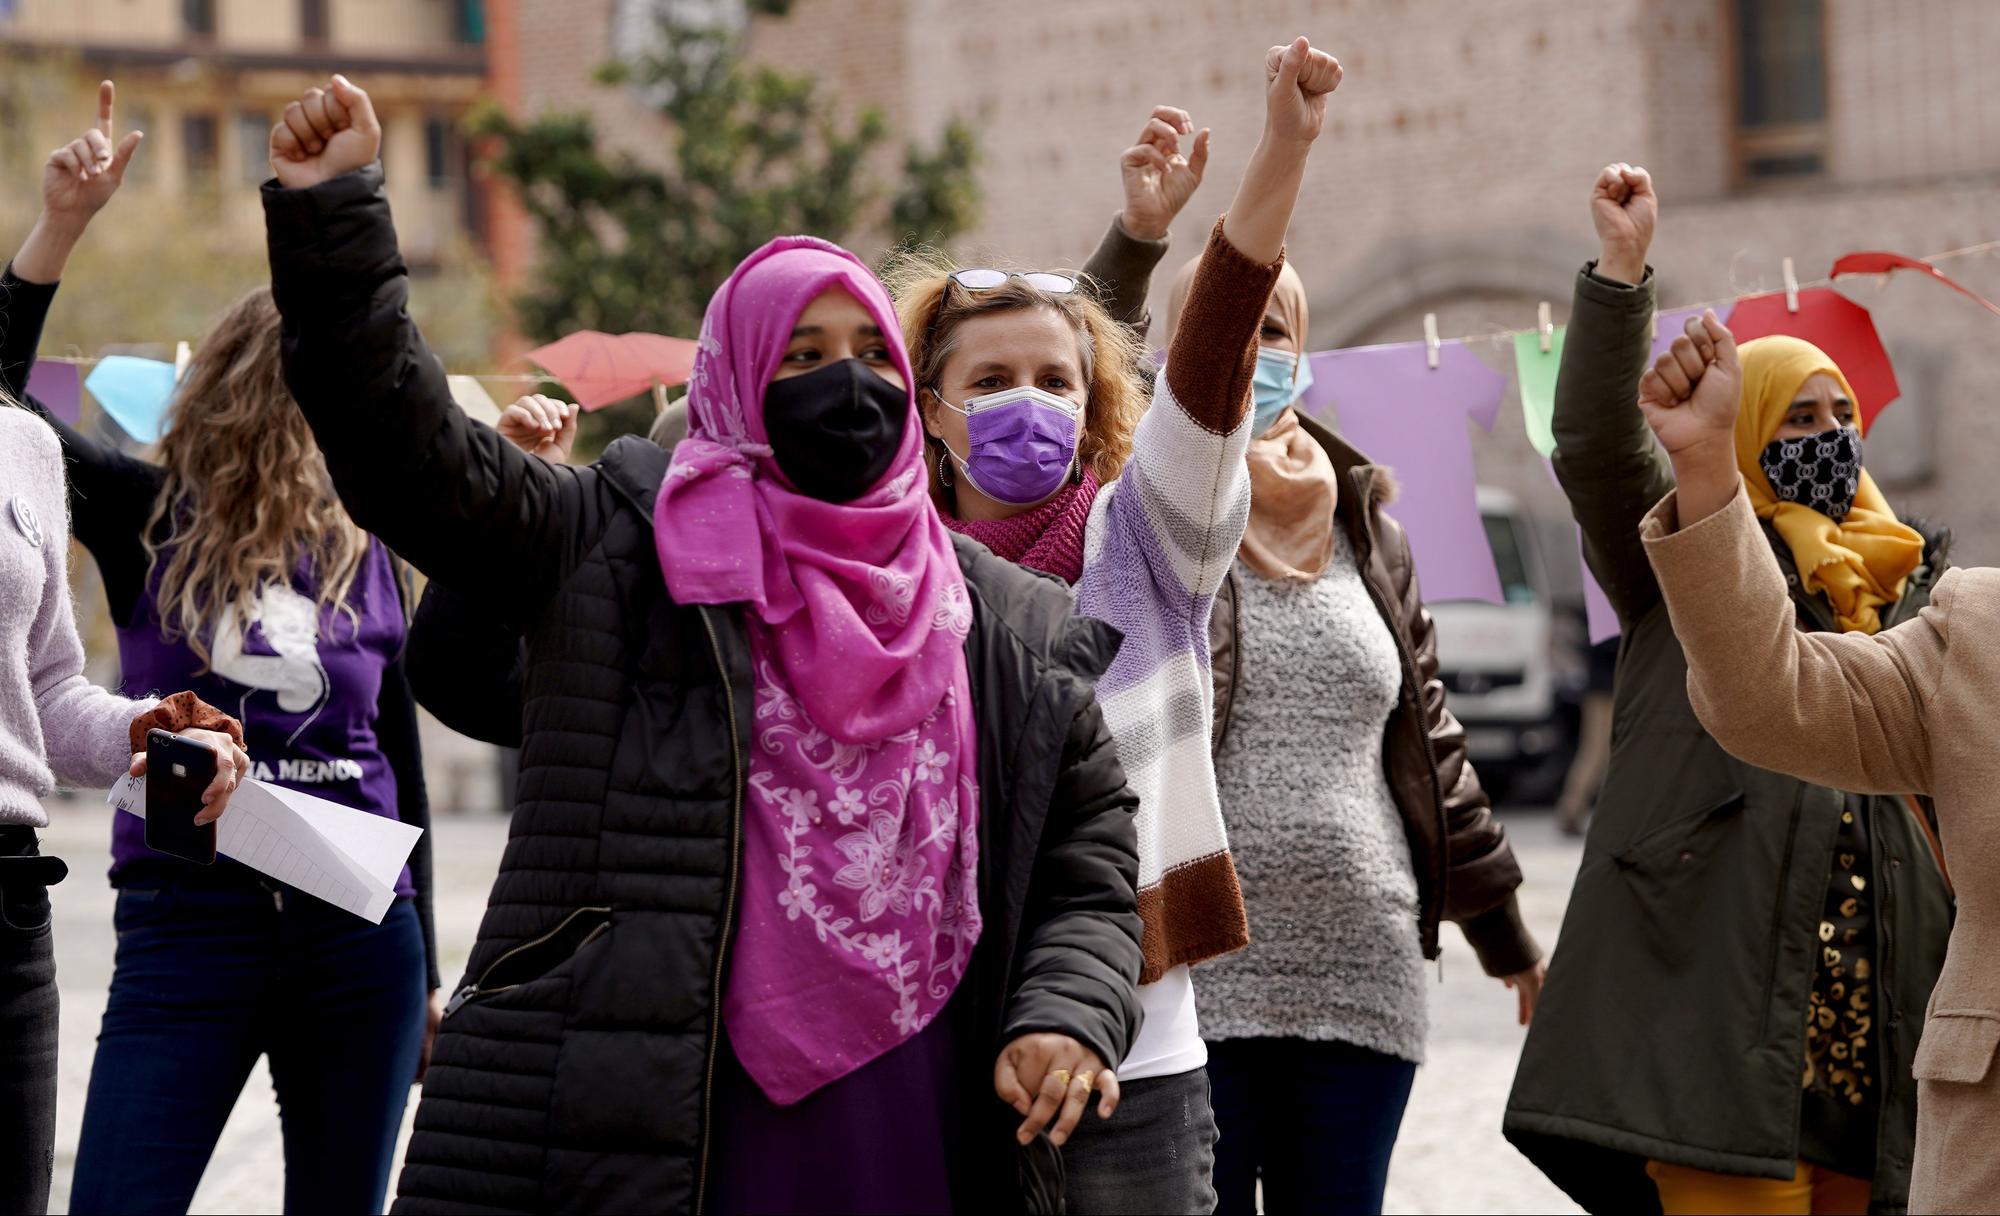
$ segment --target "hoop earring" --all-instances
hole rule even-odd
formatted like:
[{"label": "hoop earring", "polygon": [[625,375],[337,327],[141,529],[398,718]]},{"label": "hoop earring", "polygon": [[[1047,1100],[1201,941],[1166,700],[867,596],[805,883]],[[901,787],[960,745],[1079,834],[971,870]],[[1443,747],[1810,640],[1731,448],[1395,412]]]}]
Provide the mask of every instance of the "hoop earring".
[{"label": "hoop earring", "polygon": [[938,476],[940,485],[946,489],[953,489],[954,484],[948,468],[948,449],[940,451],[938,463]]}]

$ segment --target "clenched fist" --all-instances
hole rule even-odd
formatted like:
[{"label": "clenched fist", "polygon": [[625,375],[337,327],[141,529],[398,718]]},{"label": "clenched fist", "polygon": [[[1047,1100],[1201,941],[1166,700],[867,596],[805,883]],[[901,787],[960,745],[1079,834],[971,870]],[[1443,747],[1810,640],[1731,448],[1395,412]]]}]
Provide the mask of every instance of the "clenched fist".
[{"label": "clenched fist", "polygon": [[383,131],[366,93],[338,73],[331,78],[329,89],[313,88],[287,106],[281,122],[273,128],[270,140],[270,163],[281,186],[290,189],[307,188],[373,163],[379,154]]},{"label": "clenched fist", "polygon": [[1639,404],[1665,451],[1678,461],[1685,455],[1700,450],[1728,453],[1727,463],[1734,468],[1734,429],[1740,405],[1742,377],[1735,339],[1711,309],[1687,321],[1686,330],[1641,378]]},{"label": "clenched fist", "polygon": [[496,427],[501,436],[522,451],[553,463],[566,463],[575,440],[579,408],[576,404],[539,394],[528,394],[518,399],[504,411]]},{"label": "clenched fist", "polygon": [[1590,203],[1592,219],[1602,247],[1597,272],[1601,277],[1635,285],[1643,278],[1647,256],[1657,223],[1658,201],[1649,173],[1642,167],[1618,163],[1607,166],[1594,182]]},{"label": "clenched fist", "polygon": [[1288,46],[1270,48],[1266,56],[1267,96],[1266,136],[1303,143],[1313,142],[1321,132],[1328,98],[1341,82],[1343,71],[1337,59],[1325,52],[1314,50],[1306,37],[1300,36]]}]

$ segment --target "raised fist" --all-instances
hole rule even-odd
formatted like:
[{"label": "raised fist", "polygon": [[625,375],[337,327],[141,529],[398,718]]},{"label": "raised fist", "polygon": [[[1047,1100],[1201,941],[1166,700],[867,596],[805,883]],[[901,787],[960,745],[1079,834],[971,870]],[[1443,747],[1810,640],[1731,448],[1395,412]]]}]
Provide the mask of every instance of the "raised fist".
[{"label": "raised fist", "polygon": [[1742,375],[1735,339],[1712,310],[1705,310],[1701,317],[1688,319],[1685,331],[1642,377],[1638,404],[1668,455],[1675,456],[1707,444],[1720,444],[1719,450],[1733,450],[1735,425],[1740,406]]},{"label": "raised fist", "polygon": [[566,462],[575,441],[579,408],[576,404],[538,394],[528,394],[518,399],[503,412],[495,429],[503,438],[524,452],[558,464]]},{"label": "raised fist", "polygon": [[1606,166],[1593,185],[1590,202],[1592,219],[1602,247],[1597,274],[1624,283],[1637,283],[1643,278],[1647,255],[1657,222],[1658,201],[1649,173],[1642,167],[1619,163]]},{"label": "raised fist", "polygon": [[72,220],[79,228],[107,203],[120,185],[128,165],[143,138],[142,132],[132,131],[117,141],[114,123],[115,84],[107,79],[99,84],[98,123],[65,146],[55,149],[45,161],[42,189],[44,209],[54,218]]},{"label": "raised fist", "polygon": [[1329,54],[1313,49],[1308,39],[1302,35],[1287,46],[1270,48],[1266,57],[1267,93],[1266,133],[1269,137],[1306,143],[1316,140],[1322,127],[1328,96],[1338,87],[1343,75],[1340,63]]},{"label": "raised fist", "polygon": [[1206,127],[1196,133],[1187,111],[1163,105],[1155,107],[1145,129],[1134,145],[1123,152],[1120,161],[1125,197],[1122,221],[1128,233],[1145,241],[1165,238],[1171,223],[1201,184],[1209,153],[1209,131]]},{"label": "raised fist", "polygon": [[281,186],[290,189],[306,188],[371,164],[379,154],[382,131],[367,94],[337,73],[327,89],[313,88],[287,106],[281,122],[273,128],[270,141],[270,164]]}]

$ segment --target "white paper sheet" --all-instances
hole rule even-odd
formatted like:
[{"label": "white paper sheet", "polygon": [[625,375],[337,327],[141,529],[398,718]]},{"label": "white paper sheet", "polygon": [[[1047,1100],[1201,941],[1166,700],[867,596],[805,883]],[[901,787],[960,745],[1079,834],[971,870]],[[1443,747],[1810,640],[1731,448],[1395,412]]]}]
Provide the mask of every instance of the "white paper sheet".
[{"label": "white paper sheet", "polygon": [[[395,884],[422,830],[399,821],[361,811],[283,787],[248,779],[243,780],[217,824],[217,852],[379,925],[395,898]],[[144,817],[146,778],[126,777],[113,786],[106,801],[121,811]]]}]

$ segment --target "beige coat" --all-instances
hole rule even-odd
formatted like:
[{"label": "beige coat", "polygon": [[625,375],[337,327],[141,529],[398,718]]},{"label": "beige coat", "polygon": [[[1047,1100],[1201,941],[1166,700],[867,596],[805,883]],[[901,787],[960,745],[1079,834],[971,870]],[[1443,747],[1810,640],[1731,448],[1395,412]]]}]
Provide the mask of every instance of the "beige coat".
[{"label": "beige coat", "polygon": [[1723,747],[1746,762],[1838,788],[1869,793],[1922,793],[1935,798],[1946,863],[1957,886],[1958,916],[1912,1068],[1919,1090],[1918,1125],[1910,1201],[1912,1212],[1991,1212],[2000,1207],[2000,1071],[1992,1066],[2000,1038],[2000,568],[1956,569],[1942,577],[1922,615],[1878,636],[1802,632],[1765,536],[1741,490],[1728,508],[1680,532],[1672,494],[1644,520],[1642,535],[1688,661],[1690,697],[1702,722]]}]

